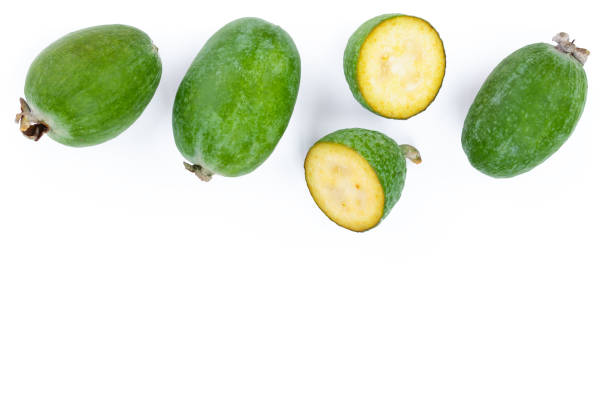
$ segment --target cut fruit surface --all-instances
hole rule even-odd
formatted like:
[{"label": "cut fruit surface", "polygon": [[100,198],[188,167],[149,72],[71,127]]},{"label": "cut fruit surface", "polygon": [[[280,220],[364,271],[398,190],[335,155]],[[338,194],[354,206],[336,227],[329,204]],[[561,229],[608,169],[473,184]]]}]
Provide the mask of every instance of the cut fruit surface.
[{"label": "cut fruit surface", "polygon": [[385,199],[383,188],[377,175],[366,159],[354,150],[339,143],[319,142],[310,149],[305,161],[305,169],[306,181],[311,194],[319,208],[333,221],[341,226],[354,231],[364,231],[377,225],[383,216],[384,211]]},{"label": "cut fruit surface", "polygon": [[359,91],[369,107],[382,116],[398,119],[406,119],[426,109],[436,96],[441,86],[445,71],[445,54],[443,44],[436,30],[426,21],[417,17],[400,15],[384,20],[374,28],[365,39],[360,49],[356,68]]}]

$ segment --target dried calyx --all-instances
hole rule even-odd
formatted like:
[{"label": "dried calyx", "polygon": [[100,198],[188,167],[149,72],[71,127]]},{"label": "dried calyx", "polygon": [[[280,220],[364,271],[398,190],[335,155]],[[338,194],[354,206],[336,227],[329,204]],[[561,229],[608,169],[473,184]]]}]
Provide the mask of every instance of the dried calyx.
[{"label": "dried calyx", "polygon": [[200,180],[205,181],[207,182],[211,180],[214,173],[200,165],[187,163],[188,162],[183,162],[185,169],[195,174]]},{"label": "dried calyx", "polygon": [[572,55],[576,59],[582,64],[584,65],[590,53],[587,49],[575,47],[574,40],[570,41],[568,33],[562,32],[553,37],[553,41],[557,43],[556,48],[560,51]]},{"label": "dried calyx", "polygon": [[20,124],[20,130],[29,140],[37,141],[49,130],[49,126],[35,117],[26,101],[22,98],[20,98],[21,112],[16,115],[15,121]]}]

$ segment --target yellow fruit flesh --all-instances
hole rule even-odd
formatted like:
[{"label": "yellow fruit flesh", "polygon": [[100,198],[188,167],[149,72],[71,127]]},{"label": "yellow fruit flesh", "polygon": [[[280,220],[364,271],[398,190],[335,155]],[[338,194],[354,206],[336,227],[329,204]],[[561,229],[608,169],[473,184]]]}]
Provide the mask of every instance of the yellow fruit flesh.
[{"label": "yellow fruit flesh", "polygon": [[348,147],[337,143],[319,142],[310,149],[305,161],[305,174],[308,187],[313,198],[321,210],[333,221],[341,226],[354,231],[364,231],[377,225],[382,217],[384,208],[384,192],[377,175],[370,165],[360,154]]},{"label": "yellow fruit flesh", "polygon": [[398,16],[384,21],[372,30],[362,45],[357,65],[357,79],[361,93],[367,104],[375,111],[385,117],[403,119],[410,117],[424,110],[434,99],[442,83],[445,71],[445,56],[443,44],[438,34],[430,24],[420,18],[409,16]]}]

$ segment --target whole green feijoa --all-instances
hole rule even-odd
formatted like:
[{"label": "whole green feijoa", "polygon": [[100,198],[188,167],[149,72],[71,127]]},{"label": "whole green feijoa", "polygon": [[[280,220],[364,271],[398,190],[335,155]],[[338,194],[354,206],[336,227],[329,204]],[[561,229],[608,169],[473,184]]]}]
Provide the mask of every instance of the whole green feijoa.
[{"label": "whole green feijoa", "polygon": [[178,89],[173,108],[173,129],[176,146],[188,162],[185,167],[196,174],[200,179],[207,181],[216,173],[225,176],[239,176],[251,172],[269,157],[285,130],[292,114],[298,91],[300,79],[300,57],[292,38],[281,28],[258,18],[242,18],[229,23],[216,32],[205,44],[188,70]]},{"label": "whole green feijoa", "polygon": [[89,146],[104,142],[118,135],[130,126],[142,113],[152,98],[160,81],[162,68],[157,48],[146,34],[137,28],[123,25],[101,25],[73,32],[52,43],[38,55],[29,68],[25,86],[25,100],[21,99],[21,112],[17,117],[22,133],[32,140],[37,140],[44,134],[63,144],[71,146]]},{"label": "whole green feijoa", "polygon": [[512,177],[531,170],[556,152],[572,133],[583,111],[587,93],[587,78],[583,66],[589,53],[586,49],[576,47],[567,34],[561,33],[552,38],[558,46],[542,43],[532,44],[517,50],[502,61],[491,73],[479,91],[465,119],[462,136],[463,148],[473,166],[481,172],[494,177]]}]

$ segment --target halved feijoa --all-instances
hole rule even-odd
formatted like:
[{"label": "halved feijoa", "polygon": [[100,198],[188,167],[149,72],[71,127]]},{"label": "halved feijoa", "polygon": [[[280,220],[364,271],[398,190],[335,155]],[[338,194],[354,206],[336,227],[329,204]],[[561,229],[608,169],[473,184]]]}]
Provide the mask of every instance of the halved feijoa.
[{"label": "halved feijoa", "polygon": [[426,21],[417,17],[398,14],[385,14],[369,20],[359,27],[349,40],[344,53],[344,70],[346,79],[354,96],[364,107],[381,116],[396,119],[406,119],[419,113],[426,109],[436,96],[441,86],[445,73],[446,64],[444,47],[438,32]]},{"label": "halved feijoa", "polygon": [[30,66],[26,79],[25,90],[26,99],[21,99],[21,113],[16,116],[22,133],[32,140],[37,140],[44,134],[63,144],[71,146],[87,146],[102,143],[120,134],[138,118],[153,97],[161,77],[161,63],[157,49],[147,34],[136,28],[123,25],[105,25],[87,28],[68,34],[50,45],[39,54]]},{"label": "halved feijoa", "polygon": [[307,185],[312,196],[318,206],[332,221],[345,228],[358,232],[365,231],[377,225],[390,211],[401,195],[405,180],[406,168],[405,159],[408,158],[418,164],[421,160],[418,151],[410,145],[400,145],[382,133],[370,130],[354,128],[339,130],[326,136],[313,145],[307,155],[304,166]]}]

